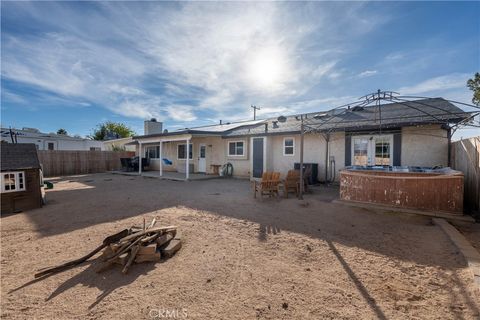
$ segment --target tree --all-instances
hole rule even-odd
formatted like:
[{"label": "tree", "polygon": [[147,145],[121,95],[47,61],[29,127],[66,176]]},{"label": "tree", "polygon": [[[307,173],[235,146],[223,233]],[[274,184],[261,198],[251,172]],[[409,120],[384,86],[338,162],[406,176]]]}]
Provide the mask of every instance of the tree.
[{"label": "tree", "polygon": [[66,130],[62,128],[61,128],[57,130],[57,134],[62,135],[66,135],[68,134]]},{"label": "tree", "polygon": [[112,139],[119,138],[123,138],[132,136],[136,133],[123,123],[118,123],[110,121],[106,121],[106,122],[98,124],[96,128],[94,129],[92,135],[89,137],[94,140],[104,140],[108,138]]},{"label": "tree", "polygon": [[473,79],[469,79],[467,82],[467,87],[471,90],[473,91],[473,95],[472,102],[476,105],[480,105],[480,73],[476,72],[474,77]]}]

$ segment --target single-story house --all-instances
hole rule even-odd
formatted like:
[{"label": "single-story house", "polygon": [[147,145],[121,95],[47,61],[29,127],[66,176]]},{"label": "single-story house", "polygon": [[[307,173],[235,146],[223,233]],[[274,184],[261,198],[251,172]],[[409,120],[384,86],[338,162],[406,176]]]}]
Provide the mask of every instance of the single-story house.
[{"label": "single-story house", "polygon": [[37,154],[37,150],[35,144],[12,144],[2,142],[0,151],[1,155],[1,213],[3,214],[38,208],[42,206],[42,197],[41,184],[43,183],[41,173],[41,168]]},{"label": "single-story house", "polygon": [[67,150],[74,151],[78,150],[89,151],[93,151],[104,150],[104,146],[102,141],[97,141],[80,137],[65,135],[66,134],[44,133],[35,128],[27,128],[25,127],[21,129],[0,128],[0,139],[5,142],[12,143],[31,143],[35,144],[38,150]]},{"label": "single-story house", "polygon": [[[338,180],[338,171],[349,165],[436,166],[448,166],[451,131],[449,124],[465,121],[470,115],[451,103],[441,98],[431,98],[411,101],[391,103],[381,105],[346,107],[323,112],[304,114],[305,133],[304,138],[304,162],[315,164],[319,181],[327,181]],[[231,163],[234,169],[234,176],[250,178],[260,177],[263,171],[278,171],[284,175],[300,161],[301,123],[299,115],[290,115],[285,117],[194,127],[175,131],[135,136],[131,144],[136,145],[136,152],[150,159],[150,170],[186,172],[187,178],[190,172],[213,173],[216,165]]]}]

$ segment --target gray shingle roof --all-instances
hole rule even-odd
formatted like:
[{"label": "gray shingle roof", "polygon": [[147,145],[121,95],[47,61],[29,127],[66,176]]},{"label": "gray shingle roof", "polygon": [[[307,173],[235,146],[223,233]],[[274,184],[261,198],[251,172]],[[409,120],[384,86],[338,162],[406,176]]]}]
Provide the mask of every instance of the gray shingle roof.
[{"label": "gray shingle roof", "polygon": [[19,144],[1,143],[0,149],[1,157],[1,171],[21,170],[24,169],[40,168],[40,164],[38,159],[36,145],[34,144],[25,144],[21,143]]},{"label": "gray shingle roof", "polygon": [[[404,102],[400,102],[385,104],[381,105],[379,113],[377,106],[368,106],[361,108],[350,109],[346,108],[307,114],[307,119],[305,122],[308,130],[316,129],[320,131],[347,131],[372,128],[389,128],[413,125],[430,124],[441,124],[449,122],[459,122],[469,117],[470,113],[464,111],[447,101],[441,98],[426,99]],[[275,123],[277,118],[267,119],[268,126],[267,130],[268,134],[296,133],[300,132],[300,121],[295,120],[295,115],[286,117],[286,122],[282,123]],[[225,136],[229,137],[233,136],[265,134],[265,124],[261,124],[253,127],[244,127],[229,131]],[[325,116],[320,119],[314,119],[314,116],[321,114]]]}]

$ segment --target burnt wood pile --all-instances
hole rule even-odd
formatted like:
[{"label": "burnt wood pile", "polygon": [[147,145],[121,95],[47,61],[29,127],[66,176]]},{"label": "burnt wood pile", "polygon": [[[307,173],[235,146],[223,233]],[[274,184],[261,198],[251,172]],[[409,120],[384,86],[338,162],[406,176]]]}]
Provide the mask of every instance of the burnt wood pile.
[{"label": "burnt wood pile", "polygon": [[93,251],[78,259],[70,261],[58,266],[42,269],[35,274],[35,278],[54,274],[70,268],[86,261],[99,252],[103,250],[100,260],[100,264],[96,271],[100,272],[104,271],[117,264],[122,266],[122,273],[126,274],[133,263],[154,262],[172,257],[182,246],[181,238],[176,226],[159,227],[155,227],[156,219],[153,219],[147,227],[144,219],[143,226],[135,226],[121,231],[104,239],[103,243]]}]

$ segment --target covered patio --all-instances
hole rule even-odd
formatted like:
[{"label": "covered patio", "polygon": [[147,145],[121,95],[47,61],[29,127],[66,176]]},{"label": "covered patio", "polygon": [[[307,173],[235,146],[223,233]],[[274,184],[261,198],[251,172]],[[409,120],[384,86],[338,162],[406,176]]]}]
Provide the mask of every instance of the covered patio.
[{"label": "covered patio", "polygon": [[164,132],[166,133],[134,137],[135,141],[129,143],[136,146],[137,150],[137,156],[140,155],[144,160],[148,158],[147,164],[147,168],[140,166],[133,172],[121,172],[124,173],[164,179],[181,181],[214,179],[219,177],[218,172],[212,172],[207,165],[207,154],[212,152],[212,147],[213,141],[209,140],[213,137],[218,138],[215,134],[210,134],[202,132]]}]

